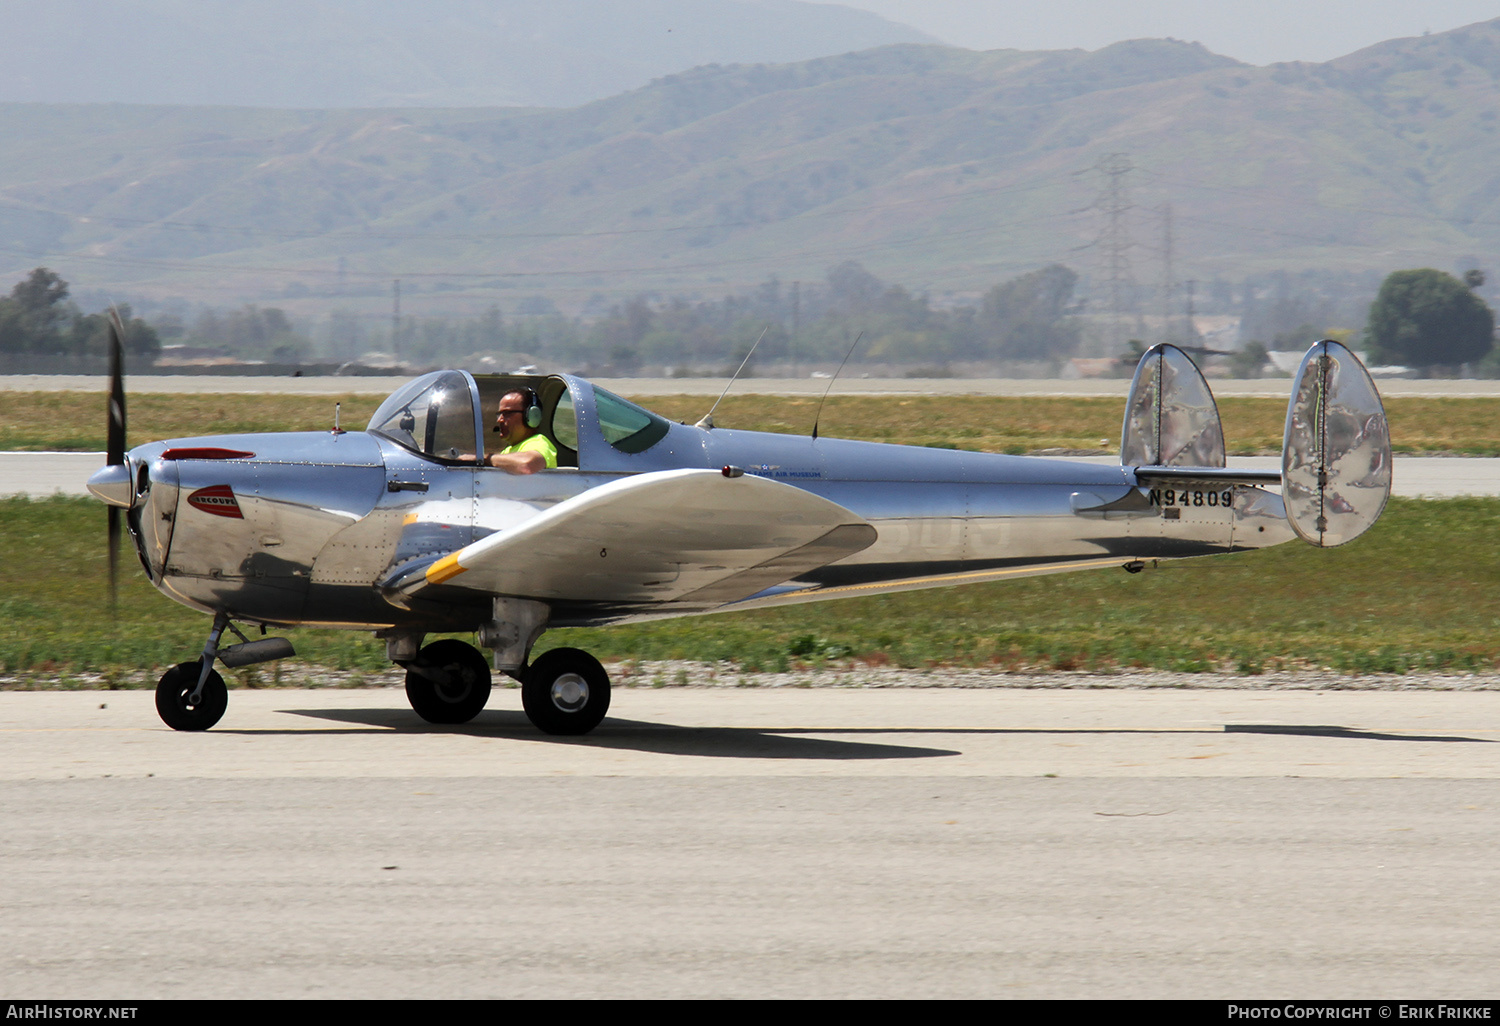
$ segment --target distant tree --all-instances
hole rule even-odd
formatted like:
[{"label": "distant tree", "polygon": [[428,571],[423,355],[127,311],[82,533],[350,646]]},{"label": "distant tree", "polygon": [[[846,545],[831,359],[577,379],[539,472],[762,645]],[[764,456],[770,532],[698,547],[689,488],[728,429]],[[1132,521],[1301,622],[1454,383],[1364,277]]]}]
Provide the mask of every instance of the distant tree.
[{"label": "distant tree", "polygon": [[1258,341],[1251,340],[1230,357],[1231,375],[1237,378],[1258,378],[1267,360],[1268,354],[1267,347]]},{"label": "distant tree", "polygon": [[14,287],[8,297],[0,300],[0,351],[11,352],[49,353],[61,351],[64,329],[74,309],[68,301],[68,285],[55,273],[44,267],[38,267]]},{"label": "distant tree", "polygon": [[1447,273],[1432,269],[1395,271],[1385,279],[1370,310],[1365,334],[1372,358],[1379,362],[1392,362],[1419,368],[1457,365],[1481,360],[1493,348],[1494,316],[1487,304],[1465,283]]},{"label": "distant tree", "polygon": [[294,362],[304,357],[310,345],[306,337],[297,332],[283,311],[274,307],[260,308],[250,303],[238,309],[221,313],[210,308],[197,317],[186,340],[193,346],[218,347],[239,356],[271,360],[275,362]]},{"label": "distant tree", "polygon": [[[68,352],[101,354],[108,353],[109,319],[108,313],[84,314],[78,313],[72,320],[64,339],[63,349]],[[134,357],[143,357],[152,362],[161,351],[159,333],[142,319],[133,317],[130,304],[121,304],[116,308],[123,328],[122,343],[127,355]]]},{"label": "distant tree", "polygon": [[1080,333],[1078,325],[1068,315],[1072,305],[1072,296],[1078,275],[1063,265],[1054,264],[995,286],[983,297],[976,324],[994,348],[993,354],[1008,359],[1039,360],[1065,356],[1077,349]]},{"label": "distant tree", "polygon": [[885,291],[885,287],[881,280],[869,272],[857,261],[849,260],[832,268],[825,274],[833,302],[846,313],[861,313],[875,306]]},{"label": "distant tree", "polygon": [[24,310],[47,316],[68,298],[68,285],[55,273],[44,267],[38,267],[31,272],[28,277],[14,286],[10,298]]},{"label": "distant tree", "polygon": [[[86,354],[102,355],[107,352],[109,319],[106,313],[84,314],[69,298],[68,283],[47,268],[38,267],[14,287],[8,297],[0,298],[0,352],[51,355]],[[128,354],[153,359],[160,349],[160,341],[156,331],[141,319],[132,317],[130,307],[123,304],[119,309],[124,328],[123,343]]]}]

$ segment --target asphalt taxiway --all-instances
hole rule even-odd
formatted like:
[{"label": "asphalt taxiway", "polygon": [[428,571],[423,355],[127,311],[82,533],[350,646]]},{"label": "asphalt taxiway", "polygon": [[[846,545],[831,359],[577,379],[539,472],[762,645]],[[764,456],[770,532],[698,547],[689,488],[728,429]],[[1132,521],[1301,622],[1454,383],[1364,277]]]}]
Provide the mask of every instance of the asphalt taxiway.
[{"label": "asphalt taxiway", "polygon": [[157,722],[149,692],[0,692],[0,908],[0,984],[8,997],[1238,997],[1495,997],[1500,935],[1496,863],[1500,826],[1500,691],[1381,691],[636,688],[617,691],[611,719],[586,739],[547,738],[527,726],[514,690],[499,691],[474,724],[438,729],[415,719],[399,690],[233,691],[226,719],[206,734],[173,733]]}]

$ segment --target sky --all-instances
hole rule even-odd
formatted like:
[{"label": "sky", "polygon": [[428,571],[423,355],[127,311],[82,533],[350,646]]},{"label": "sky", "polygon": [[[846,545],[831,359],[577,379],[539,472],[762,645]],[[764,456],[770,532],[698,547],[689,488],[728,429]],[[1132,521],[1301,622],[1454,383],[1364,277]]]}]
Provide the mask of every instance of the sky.
[{"label": "sky", "polygon": [[972,49],[1096,49],[1124,39],[1169,37],[1200,42],[1211,51],[1257,65],[1296,60],[1323,62],[1385,40],[1443,31],[1500,16],[1500,0],[1266,0],[1042,0],[843,0],[843,5],[866,10],[923,31],[943,41]]}]

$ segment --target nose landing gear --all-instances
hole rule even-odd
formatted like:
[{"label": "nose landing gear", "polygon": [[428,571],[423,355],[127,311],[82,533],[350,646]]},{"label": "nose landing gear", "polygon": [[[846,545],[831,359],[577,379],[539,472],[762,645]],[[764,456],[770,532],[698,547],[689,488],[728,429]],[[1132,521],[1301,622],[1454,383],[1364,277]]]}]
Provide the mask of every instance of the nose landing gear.
[{"label": "nose landing gear", "polygon": [[[231,667],[240,667],[295,655],[292,645],[283,638],[263,638],[252,643],[230,621],[229,614],[220,611],[215,617],[212,629],[198,661],[181,663],[171,668],[160,679],[154,697],[160,718],[173,730],[198,731],[210,729],[220,720],[227,708],[227,688],[222,676],[212,667],[216,659]],[[241,644],[219,648],[219,641],[226,628],[241,639]]]},{"label": "nose landing gear", "polygon": [[174,730],[189,731],[207,730],[217,723],[227,709],[227,689],[222,677],[213,668],[213,663],[219,652],[218,643],[224,630],[230,626],[228,614],[217,613],[199,661],[182,663],[168,670],[159,681],[155,695],[156,708],[161,719]]},{"label": "nose landing gear", "polygon": [[227,708],[227,687],[221,675],[210,667],[205,676],[201,660],[178,664],[167,671],[161,678],[155,693],[155,703],[160,718],[172,729],[182,731],[202,731],[212,727],[220,720]]}]

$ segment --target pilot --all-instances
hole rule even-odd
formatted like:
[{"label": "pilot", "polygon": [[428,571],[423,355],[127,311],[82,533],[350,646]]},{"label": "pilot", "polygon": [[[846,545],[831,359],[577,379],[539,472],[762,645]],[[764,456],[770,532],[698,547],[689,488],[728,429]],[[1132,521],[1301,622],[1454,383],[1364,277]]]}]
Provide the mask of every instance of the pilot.
[{"label": "pilot", "polygon": [[[494,432],[500,434],[505,445],[499,451],[490,453],[486,457],[488,465],[518,474],[531,474],[540,470],[557,466],[557,451],[553,442],[535,426],[540,417],[540,404],[534,391],[528,388],[506,393],[499,401]],[[528,418],[528,413],[534,410],[535,414]]]}]

